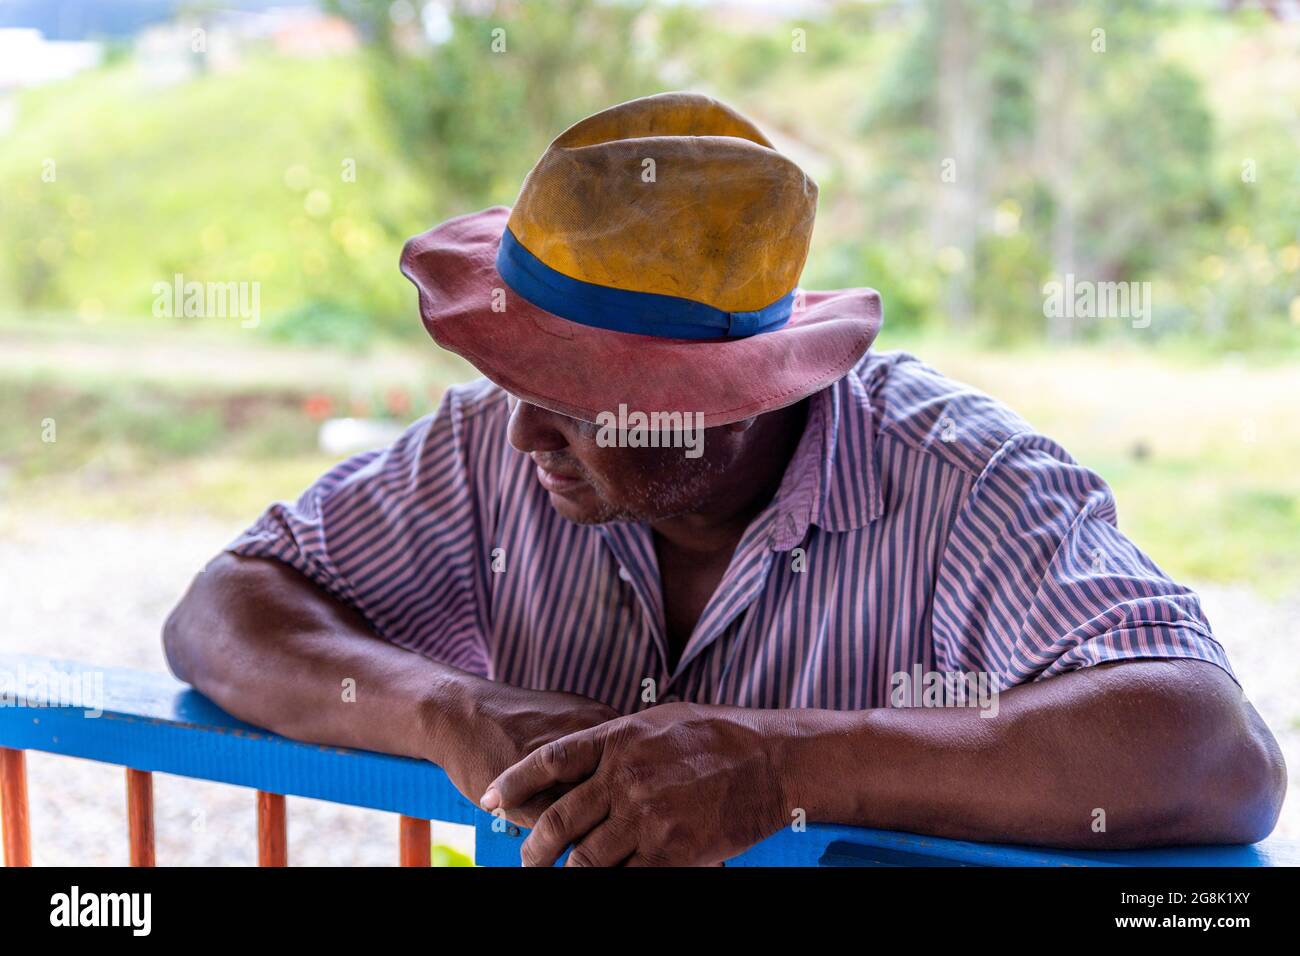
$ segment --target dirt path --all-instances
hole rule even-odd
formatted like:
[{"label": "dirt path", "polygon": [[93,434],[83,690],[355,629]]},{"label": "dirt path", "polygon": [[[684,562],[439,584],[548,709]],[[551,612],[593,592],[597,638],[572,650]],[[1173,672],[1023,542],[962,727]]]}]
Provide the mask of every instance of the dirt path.
[{"label": "dirt path", "polygon": [[[150,670],[165,670],[158,637],[161,622],[195,570],[239,530],[239,526],[207,521],[70,524],[29,518],[0,521],[0,645],[4,650],[48,655]],[[38,864],[121,864],[127,857],[122,771],[117,767],[32,753],[29,764],[34,853]],[[1203,600],[1248,694],[1280,739],[1294,778],[1300,774],[1300,696],[1296,692],[1294,637],[1300,632],[1300,598],[1279,604],[1264,601],[1245,588],[1206,588]],[[255,808],[250,790],[160,775],[155,783],[158,859],[168,864],[230,865],[255,863]],[[392,864],[397,858],[397,819],[392,815],[290,797],[289,806],[291,860],[295,864]],[[1276,834],[1300,840],[1300,799],[1292,794]],[[468,852],[472,846],[472,832],[449,825],[435,838]]]}]

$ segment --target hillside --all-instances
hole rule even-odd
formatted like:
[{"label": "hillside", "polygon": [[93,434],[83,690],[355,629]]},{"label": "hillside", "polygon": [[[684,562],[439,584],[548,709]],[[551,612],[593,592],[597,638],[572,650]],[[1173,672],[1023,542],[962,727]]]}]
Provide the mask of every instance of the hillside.
[{"label": "hillside", "polygon": [[433,208],[429,189],[397,156],[378,110],[370,108],[361,58],[305,60],[263,58],[233,73],[206,75],[175,86],[153,87],[132,64],[120,64],[21,96],[17,119],[0,152],[0,191],[4,198],[0,247],[15,252],[0,258],[0,310],[8,312],[72,312],[87,321],[154,322],[154,284],[183,275],[187,281],[260,283],[260,316],[274,327],[309,312],[317,315],[318,339],[351,324],[342,337],[365,337],[370,322],[394,331],[410,324],[412,294],[396,268],[403,240],[431,223],[421,211]]}]

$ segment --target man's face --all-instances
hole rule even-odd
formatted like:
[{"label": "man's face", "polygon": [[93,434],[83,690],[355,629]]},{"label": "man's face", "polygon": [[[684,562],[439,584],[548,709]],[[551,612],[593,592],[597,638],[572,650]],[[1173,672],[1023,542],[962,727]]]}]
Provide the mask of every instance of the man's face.
[{"label": "man's face", "polygon": [[548,493],[553,506],[562,516],[577,523],[594,524],[615,521],[656,521],[706,508],[727,492],[726,470],[743,448],[747,427],[725,426],[704,430],[702,454],[689,458],[681,441],[671,447],[661,438],[659,447],[605,447],[596,440],[600,426],[562,415],[512,397],[508,436],[511,445],[533,458],[538,481]]}]

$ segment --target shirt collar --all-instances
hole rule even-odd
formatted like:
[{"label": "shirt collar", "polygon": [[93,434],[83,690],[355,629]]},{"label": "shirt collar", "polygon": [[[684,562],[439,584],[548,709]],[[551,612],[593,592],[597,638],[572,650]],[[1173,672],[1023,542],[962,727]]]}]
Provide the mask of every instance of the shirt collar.
[{"label": "shirt collar", "polygon": [[805,428],[777,492],[767,510],[772,517],[768,543],[772,550],[786,551],[800,544],[812,524],[826,531],[841,532],[860,528],[883,513],[875,440],[874,416],[868,394],[855,370],[832,385],[811,396]]}]

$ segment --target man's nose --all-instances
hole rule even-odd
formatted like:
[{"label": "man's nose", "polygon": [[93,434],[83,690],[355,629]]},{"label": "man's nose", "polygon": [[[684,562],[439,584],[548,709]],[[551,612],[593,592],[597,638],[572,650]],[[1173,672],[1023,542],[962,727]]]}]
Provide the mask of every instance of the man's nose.
[{"label": "man's nose", "polygon": [[563,416],[519,399],[512,399],[514,407],[509,420],[507,437],[511,445],[523,453],[558,451],[568,447],[568,442],[559,426]]}]

